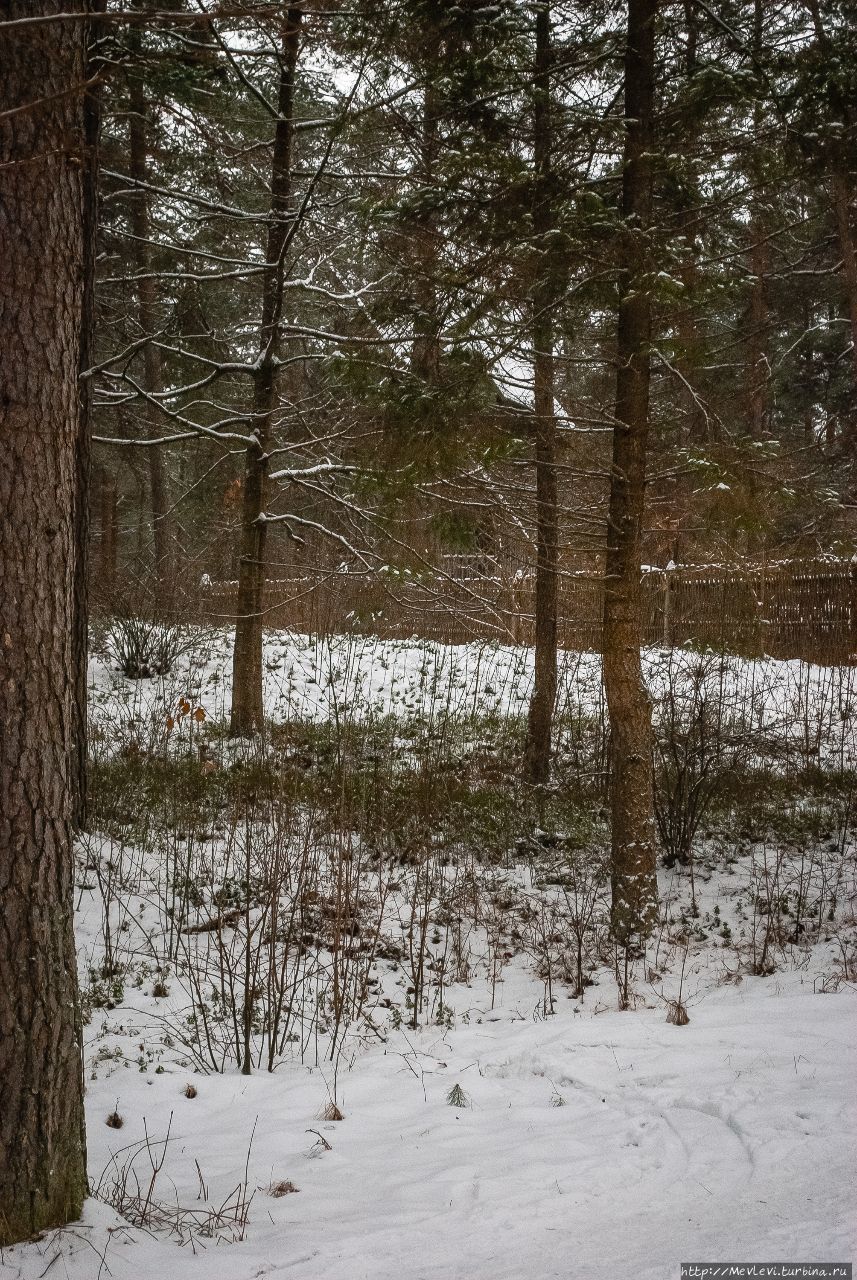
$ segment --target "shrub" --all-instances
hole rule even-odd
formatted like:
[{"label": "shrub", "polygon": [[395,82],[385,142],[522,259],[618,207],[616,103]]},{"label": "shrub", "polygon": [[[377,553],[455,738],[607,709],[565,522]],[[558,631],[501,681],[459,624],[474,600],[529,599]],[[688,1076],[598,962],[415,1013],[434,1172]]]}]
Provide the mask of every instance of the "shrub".
[{"label": "shrub", "polygon": [[145,679],[169,674],[180,657],[198,644],[200,639],[198,629],[193,629],[177,624],[128,615],[115,619],[106,640],[105,647],[109,655],[123,675],[132,679]]}]

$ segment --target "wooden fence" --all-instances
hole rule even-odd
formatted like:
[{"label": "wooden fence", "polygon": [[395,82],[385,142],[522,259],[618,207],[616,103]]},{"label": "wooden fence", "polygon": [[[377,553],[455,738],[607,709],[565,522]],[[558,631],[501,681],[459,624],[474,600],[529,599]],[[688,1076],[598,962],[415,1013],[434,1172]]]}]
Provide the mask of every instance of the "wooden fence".
[{"label": "wooden fence", "polygon": [[[687,643],[748,656],[768,655],[833,664],[857,660],[857,562],[786,562],[749,568],[681,567],[645,571],[641,581],[644,610],[644,644],[668,647]],[[491,638],[508,643],[533,643],[533,574],[527,569],[501,573],[485,561],[466,565],[458,563],[432,575],[376,574],[338,571],[268,581],[265,599],[265,626],[314,634],[352,631],[389,638],[422,637],[452,644]],[[594,574],[563,574],[560,587],[559,642],[564,649],[600,651],[604,581]],[[236,583],[218,582],[204,588],[202,609],[211,621],[234,619]]]}]

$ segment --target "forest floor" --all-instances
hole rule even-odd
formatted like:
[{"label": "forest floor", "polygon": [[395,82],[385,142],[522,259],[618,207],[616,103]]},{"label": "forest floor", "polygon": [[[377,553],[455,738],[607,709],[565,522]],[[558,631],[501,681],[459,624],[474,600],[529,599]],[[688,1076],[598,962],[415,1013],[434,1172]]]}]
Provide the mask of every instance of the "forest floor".
[{"label": "forest floor", "polygon": [[[217,639],[167,680],[127,681],[97,656],[92,671],[97,831],[81,845],[75,904],[84,1007],[89,1167],[93,1193],[80,1223],[0,1254],[2,1280],[65,1276],[75,1280],[252,1280],[549,1280],[678,1279],[681,1261],[852,1261],[857,1237],[853,1192],[857,1162],[857,868],[852,799],[852,684],[801,664],[729,664],[716,677],[767,741],[812,758],[811,786],[766,775],[771,811],[735,795],[708,814],[690,867],[660,870],[663,922],[631,972],[629,1009],[619,1010],[618,970],[606,930],[604,888],[596,889],[585,945],[586,988],[575,991],[569,889],[556,867],[597,845],[599,831],[566,812],[558,846],[516,842],[523,809],[488,731],[522,704],[526,658],[514,650],[330,644],[269,639],[267,706],[287,728],[250,766],[223,740],[226,647]],[[295,724],[357,716],[418,716],[422,734],[458,698],[472,719],[468,750],[445,772],[406,736],[379,765],[378,737],[358,747],[339,731],[336,753],[351,752],[342,775],[325,739],[301,737]],[[272,1073],[265,1070],[266,1023],[279,976],[288,975],[289,1003]],[[254,982],[253,1075],[238,1072],[242,974]],[[597,702],[597,661],[567,657],[568,689],[591,709]],[[372,843],[379,811],[395,828],[390,846]],[[284,847],[301,866],[295,883],[275,859]],[[285,906],[300,898],[300,922],[284,936]],[[690,1020],[677,1026],[666,1015],[679,998]],[[265,873],[240,877],[252,849]],[[410,820],[423,805],[430,836]],[[266,931],[283,949],[258,946]]]},{"label": "forest floor", "polygon": [[[146,1037],[133,1010],[122,1010],[124,1035],[89,1039],[90,1060],[106,1044],[123,1046],[125,1058],[88,1085],[89,1162],[95,1177],[122,1148],[171,1133],[158,1196],[192,1210],[201,1208],[198,1163],[212,1205],[227,1201],[245,1177],[253,1197],[243,1240],[232,1244],[198,1236],[183,1247],[163,1233],[128,1227],[114,1210],[92,1199],[81,1223],[33,1245],[5,1251],[0,1271],[4,1278],[67,1275],[77,1280],[287,1277],[297,1280],[568,1280],[612,1280],[627,1273],[653,1280],[677,1280],[681,1260],[853,1260],[855,1252],[857,993],[852,986],[824,996],[813,991],[813,968],[697,989],[687,1026],[668,1025],[656,1000],[628,1012],[562,999],[553,1018],[538,1017],[539,992],[525,972],[507,973],[493,1011],[487,989],[458,993],[459,1022],[453,1030],[399,1031],[357,1054],[339,1089],[344,1121],[320,1122],[332,1082],[325,1067],[286,1065],[274,1074],[194,1076],[171,1065],[160,1076],[136,1068],[137,1040]],[[126,1122],[119,1133],[104,1123],[117,1107]],[[136,1164],[144,1192],[151,1167],[145,1154]],[[454,1108],[446,1099],[459,1084],[468,1106]],[[298,1193],[272,1196],[269,1189],[288,1180]],[[197,1097],[182,1094],[192,1079]]]}]

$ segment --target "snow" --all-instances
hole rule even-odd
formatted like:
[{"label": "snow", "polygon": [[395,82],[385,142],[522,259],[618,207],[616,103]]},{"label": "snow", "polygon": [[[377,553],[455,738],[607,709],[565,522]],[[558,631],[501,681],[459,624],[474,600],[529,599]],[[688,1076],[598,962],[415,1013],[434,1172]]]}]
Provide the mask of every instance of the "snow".
[{"label": "snow", "polygon": [[[701,915],[691,924],[688,876],[680,869],[659,872],[664,922],[632,977],[632,1008],[619,1012],[616,983],[603,947],[582,1000],[556,976],[549,992],[532,946],[489,943],[489,921],[473,926],[463,975],[452,972],[416,1030],[403,1024],[406,967],[384,958],[371,965],[377,990],[331,1060],[329,1036],[291,1044],[273,1072],[203,1074],[174,1030],[194,998],[180,964],[172,966],[163,999],[152,988],[164,915],[167,845],[125,850],[123,864],[107,837],[91,836],[76,888],[78,955],[84,981],[102,958],[102,901],[89,868],[105,857],[120,869],[113,939],[129,960],[118,1008],[95,1007],[84,1032],[89,1166],[93,1192],[80,1223],[0,1254],[1,1280],[64,1276],[72,1280],[252,1280],[609,1280],[632,1274],[645,1280],[676,1280],[681,1260],[845,1261],[854,1257],[853,1185],[857,1156],[857,989],[843,960],[854,943],[854,838],[843,835],[805,874],[834,878],[839,917],[776,949],[777,972],[760,978],[739,972],[738,954],[765,925],[750,902],[769,851],[737,838],[727,857],[706,839],[698,854],[695,886]],[[532,678],[531,655],[524,649],[271,635],[265,641],[265,706],[272,719],[400,717],[514,715],[525,710]],[[725,659],[712,674],[749,723],[833,764],[854,758],[855,690],[851,673],[785,662]],[[97,654],[90,671],[95,750],[108,753],[130,739],[164,747],[166,717],[183,696],[217,722],[228,709],[229,636],[212,634],[163,679],[125,681]],[[154,1163],[164,1158],[151,1199],[164,1211],[162,1230],[130,1225],[106,1202],[121,1170],[145,1199]],[[563,655],[563,699],[594,708],[600,696],[600,663],[596,655]],[[477,871],[504,894],[547,903],[532,862]],[[698,654],[646,653],[646,679],[657,698],[677,666],[680,681],[692,680]],[[385,894],[384,932],[403,931],[414,907],[406,884]],[[667,1003],[681,996],[691,1020],[682,1027],[666,1022]],[[214,867],[229,836],[213,832],[203,855]],[[190,1220],[225,1206],[219,1225],[208,1235]],[[186,953],[214,945],[209,933],[189,934]],[[250,1201],[245,1224],[229,1211],[242,1196]],[[186,715],[170,741],[201,728]],[[323,1118],[333,1098],[345,1119]],[[776,874],[789,884],[788,854]],[[123,1120],[119,1130],[105,1123],[114,1110]],[[288,1181],[297,1193],[271,1194]]]},{"label": "snow", "polygon": [[[418,639],[399,641],[356,635],[319,637],[271,631],[265,635],[263,661],[265,713],[270,721],[365,721],[391,715],[406,721],[450,716],[461,719],[497,716],[526,716],[534,678],[532,649],[487,642],[451,646]],[[835,757],[840,768],[857,762],[857,667],[824,667],[799,661],[708,656],[707,685],[744,732],[761,731],[822,761]],[[102,651],[90,661],[90,700],[95,749],[117,737],[124,743],[132,736],[149,749],[163,742],[165,721],[183,696],[202,706],[210,720],[227,720],[231,698],[231,632],[212,631],[178,662],[172,676],[136,681],[119,676]],[[560,653],[558,715],[591,713],[603,705],[599,654]],[[696,651],[652,649],[643,650],[644,675],[656,703],[672,681],[685,686],[703,659]]]},{"label": "snow", "polygon": [[[198,1096],[190,1101],[180,1092],[188,1074],[175,1069],[157,1077],[122,1065],[89,1085],[88,1100],[90,1167],[98,1171],[118,1148],[143,1138],[143,1117],[150,1135],[163,1135],[172,1116],[173,1136],[165,1168],[173,1197],[196,1204],[198,1160],[215,1202],[242,1180],[250,1135],[249,1180],[256,1192],[244,1241],[191,1249],[122,1225],[112,1211],[90,1200],[83,1223],[34,1245],[6,1250],[0,1275],[35,1280],[59,1252],[52,1274],[89,1280],[99,1274],[100,1255],[114,1280],[279,1277],[301,1280],[548,1280],[612,1280],[629,1272],[649,1280],[675,1280],[680,1260],[719,1259],[846,1260],[854,1254],[853,1181],[857,1132],[853,1085],[857,1031],[855,991],[816,995],[807,974],[794,974],[705,989],[684,1028],[666,1024],[661,1006],[622,1013],[561,1001],[556,1017],[534,1018],[532,984],[521,974],[508,976],[498,1009],[475,997],[468,1025],[395,1034],[359,1054],[340,1081],[344,1122],[319,1122],[332,1080],[325,1068],[292,1065],[272,1075],[198,1077]],[[299,1193],[273,1199],[264,1189],[279,1179],[292,1179]],[[462,1109],[446,1105],[447,1094],[459,1082],[471,1105]],[[119,1134],[103,1123],[117,1102],[126,1124]],[[325,1152],[309,1129],[318,1130],[332,1147]]]}]

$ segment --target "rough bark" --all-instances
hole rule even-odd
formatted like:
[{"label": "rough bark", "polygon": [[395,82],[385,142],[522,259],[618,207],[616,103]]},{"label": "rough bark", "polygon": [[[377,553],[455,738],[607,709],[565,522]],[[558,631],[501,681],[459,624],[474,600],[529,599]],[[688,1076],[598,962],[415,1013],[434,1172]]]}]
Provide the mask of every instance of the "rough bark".
[{"label": "rough bark", "polygon": [[642,632],[640,578],[642,520],[644,501],[649,410],[651,303],[644,277],[647,264],[646,230],[651,214],[654,89],[654,22],[658,0],[629,0],[627,8],[627,44],[625,66],[625,134],[622,200],[623,220],[619,310],[617,330],[617,391],[609,501],[603,639],[603,677],[611,724],[612,924],[615,937],[627,946],[650,932],[658,911],[653,803],[651,705],[642,677],[640,650]]},{"label": "rough bark", "polygon": [[[73,818],[76,830],[81,831],[86,827],[88,803],[88,702],[88,652],[89,538],[91,451],[90,429],[92,397],[92,381],[82,376],[78,384],[79,407],[75,501],[75,574],[74,581],[73,666],[75,685],[72,743],[72,781],[74,796]],[[84,258],[81,332],[79,369],[82,375],[92,366],[97,210],[98,150],[101,112],[98,78],[102,63],[95,49],[95,32],[89,27],[86,33],[88,87],[83,100],[84,151],[83,156],[83,236]],[[106,0],[90,0],[91,13],[103,12]]]},{"label": "rough bark", "polygon": [[[86,344],[84,334],[87,135],[82,87],[87,76],[84,22],[49,23],[0,37],[0,114],[34,101],[34,107],[0,119],[0,401],[4,453],[0,473],[0,895],[0,1082],[0,1246],[78,1217],[86,1187],[80,1026],[72,920],[75,694],[75,555],[83,474],[79,454],[85,404],[78,395],[78,375]],[[85,10],[80,0],[10,0],[2,10],[6,18]]]},{"label": "rough bark", "polygon": [[552,250],[549,237],[554,224],[551,175],[550,46],[550,7],[544,4],[536,12],[536,52],[533,101],[535,188],[533,223],[539,259],[533,297],[533,323],[537,557],[535,585],[535,681],[528,714],[526,765],[530,782],[544,786],[550,778],[551,736],[557,689],[558,548],[558,508],[554,390],[554,318],[555,294]]},{"label": "rough bark", "polygon": [[271,177],[271,200],[263,288],[259,351],[254,378],[253,437],[246,451],[242,499],[242,520],[235,643],[233,654],[233,687],[230,732],[232,736],[250,736],[263,726],[262,617],[265,577],[267,531],[264,517],[266,508],[268,456],[277,401],[277,369],[282,344],[281,329],[285,252],[291,217],[291,179],[295,88],[302,10],[289,7],[286,16],[279,85],[278,116],[273,149]]}]

